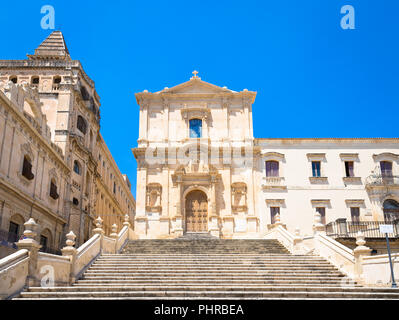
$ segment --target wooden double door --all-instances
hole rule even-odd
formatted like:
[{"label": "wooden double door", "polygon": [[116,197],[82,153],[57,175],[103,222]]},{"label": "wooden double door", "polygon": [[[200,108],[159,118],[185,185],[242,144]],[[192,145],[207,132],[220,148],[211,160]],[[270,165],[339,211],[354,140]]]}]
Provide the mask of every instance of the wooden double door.
[{"label": "wooden double door", "polygon": [[195,190],[187,194],[185,203],[186,225],[186,232],[208,232],[208,204],[207,197],[205,193],[199,190]]}]

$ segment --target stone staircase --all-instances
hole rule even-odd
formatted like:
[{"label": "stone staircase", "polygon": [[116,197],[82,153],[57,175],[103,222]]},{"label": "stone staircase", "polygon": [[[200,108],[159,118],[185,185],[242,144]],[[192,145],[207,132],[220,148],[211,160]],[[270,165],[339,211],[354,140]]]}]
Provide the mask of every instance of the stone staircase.
[{"label": "stone staircase", "polygon": [[138,240],[130,241],[120,254],[103,254],[92,264],[78,281],[71,286],[50,288],[32,287],[21,293],[16,299],[169,299],[399,299],[399,290],[388,288],[364,288],[350,281],[332,265],[320,257],[311,255],[293,256],[277,240],[219,240],[206,235],[186,235],[182,238],[171,240]]}]

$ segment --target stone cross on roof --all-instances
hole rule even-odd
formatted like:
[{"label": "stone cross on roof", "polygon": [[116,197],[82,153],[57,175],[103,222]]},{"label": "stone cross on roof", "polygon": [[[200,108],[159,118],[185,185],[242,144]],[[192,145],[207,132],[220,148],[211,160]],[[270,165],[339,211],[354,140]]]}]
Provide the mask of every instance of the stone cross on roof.
[{"label": "stone cross on roof", "polygon": [[195,70],[191,73],[193,74],[193,78],[192,76],[191,79],[195,78],[196,79],[201,79],[197,76],[198,72],[198,71]]}]

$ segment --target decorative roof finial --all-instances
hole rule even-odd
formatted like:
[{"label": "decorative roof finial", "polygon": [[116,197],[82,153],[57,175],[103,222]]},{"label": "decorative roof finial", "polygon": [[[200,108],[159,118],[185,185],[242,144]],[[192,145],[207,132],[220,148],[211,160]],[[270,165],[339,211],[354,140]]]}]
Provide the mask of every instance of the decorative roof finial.
[{"label": "decorative roof finial", "polygon": [[198,71],[195,70],[192,72],[193,76],[191,79],[195,78],[198,79],[199,79],[198,75],[197,77]]}]

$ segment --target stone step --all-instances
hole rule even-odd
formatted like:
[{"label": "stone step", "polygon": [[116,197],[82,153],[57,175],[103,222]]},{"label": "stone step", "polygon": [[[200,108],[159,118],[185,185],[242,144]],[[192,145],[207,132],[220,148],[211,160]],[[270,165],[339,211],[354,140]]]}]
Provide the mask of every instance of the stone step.
[{"label": "stone step", "polygon": [[182,284],[187,285],[196,284],[200,284],[212,286],[213,284],[222,285],[226,285],[237,284],[241,285],[262,284],[287,285],[327,285],[336,284],[340,286],[343,282],[340,280],[308,280],[310,279],[302,280],[260,280],[228,279],[223,280],[209,279],[201,279],[203,280],[188,278],[190,279],[167,279],[169,280],[161,279],[135,280],[78,280],[75,284],[79,286],[92,285],[100,286],[105,285],[117,285],[140,284],[149,284],[147,285],[156,284],[160,285],[171,284]]},{"label": "stone step", "polygon": [[[31,287],[24,293],[41,293],[64,292],[102,292],[106,291],[119,292],[150,291],[154,292],[159,291],[196,291],[196,292],[209,290],[209,286],[203,285],[193,285],[188,286],[172,285],[159,287],[154,285],[152,286],[149,285],[145,286],[141,285],[133,286],[83,286],[61,287],[51,287],[47,288],[39,287]],[[385,288],[344,287],[336,286],[327,286],[323,287],[315,286],[302,287],[282,286],[277,287],[270,285],[236,286],[213,286],[211,291],[239,291],[243,292],[260,291],[265,292],[284,291],[297,292],[295,291],[308,292],[343,292],[348,293],[352,292],[359,293],[386,293],[399,295],[399,289]]]},{"label": "stone step", "polygon": [[[341,273],[337,272],[332,273],[328,272],[289,272],[285,273],[279,272],[258,272],[246,272],[236,273],[236,275],[254,276],[254,275],[266,277],[279,277],[296,276],[309,277],[313,275],[314,277],[327,276],[344,277]],[[146,276],[163,277],[167,276],[172,272],[131,272],[127,273],[117,272],[93,272],[87,271],[83,276],[84,279],[88,279],[90,277],[107,277],[105,276],[116,277],[120,276],[127,277]],[[196,272],[188,272],[185,271],[181,272],[173,272],[177,276],[185,276],[183,275],[192,276],[196,276],[200,275]],[[208,275],[221,276],[228,276],[231,272],[207,272]]]},{"label": "stone step", "polygon": [[121,265],[136,263],[136,264],[143,263],[167,263],[171,264],[192,263],[198,263],[200,262],[205,264],[207,263],[211,264],[214,263],[241,264],[239,263],[266,264],[270,264],[268,263],[277,264],[303,264],[301,265],[315,264],[322,265],[329,264],[329,262],[321,260],[320,261],[308,260],[291,260],[258,259],[195,259],[182,259],[178,260],[174,259],[147,259],[115,260],[110,260],[97,260],[94,264],[99,264],[110,265],[114,264]]},{"label": "stone step", "polygon": [[21,298],[51,298],[55,299],[74,298],[120,298],[153,297],[195,298],[222,298],[226,299],[235,298],[298,298],[302,299],[307,298],[324,298],[329,299],[333,298],[350,299],[356,298],[383,299],[399,299],[399,293],[384,292],[380,293],[374,292],[350,292],[340,291],[336,292],[324,291],[324,289],[318,289],[321,290],[317,292],[301,291],[241,291],[210,291],[206,290],[202,291],[122,291],[124,292],[112,291],[70,292],[25,292],[21,294]]},{"label": "stone step", "polygon": [[219,267],[223,266],[230,267],[246,267],[250,268],[265,267],[265,266],[272,267],[287,268],[291,267],[316,268],[318,267],[323,268],[336,268],[330,264],[326,262],[320,263],[315,263],[311,262],[305,263],[273,263],[254,261],[250,262],[246,261],[238,262],[221,262],[217,261],[205,263],[201,261],[193,262],[173,262],[165,261],[155,262],[151,262],[143,261],[145,262],[117,263],[108,263],[96,262],[92,264],[92,267],[105,267],[109,268],[116,267],[124,268],[129,267],[145,267],[152,266],[159,267],[166,266],[164,267],[188,266]]},{"label": "stone step", "polygon": [[336,276],[326,275],[319,275],[315,274],[311,275],[302,275],[294,276],[296,275],[268,276],[255,274],[251,275],[230,275],[232,274],[210,276],[210,275],[177,275],[140,275],[130,276],[122,275],[112,276],[107,274],[103,276],[99,275],[87,276],[77,281],[103,281],[107,280],[118,281],[157,280],[185,281],[190,280],[205,280],[209,281],[226,280],[231,281],[235,280],[240,281],[249,281],[253,280],[266,281],[289,281],[293,280],[310,281],[342,281],[347,278],[340,274]]},{"label": "stone step", "polygon": [[91,268],[108,268],[125,269],[142,268],[155,267],[153,268],[168,267],[174,268],[183,267],[203,267],[212,268],[229,267],[227,268],[245,267],[253,269],[254,268],[263,268],[266,266],[270,268],[286,268],[290,269],[295,268],[309,268],[334,269],[336,268],[328,264],[319,265],[317,264],[301,264],[263,263],[252,263],[254,262],[246,263],[203,263],[199,262],[197,263],[144,263],[108,264],[96,263],[91,266]]},{"label": "stone step", "polygon": [[207,258],[211,259],[216,258],[274,258],[287,258],[291,259],[308,258],[313,258],[320,259],[320,257],[312,255],[301,255],[279,254],[227,254],[223,253],[219,254],[206,254],[202,253],[192,254],[167,253],[166,253],[162,254],[102,254],[100,258],[108,258],[115,257],[118,259],[124,259],[147,258],[193,258]]}]

